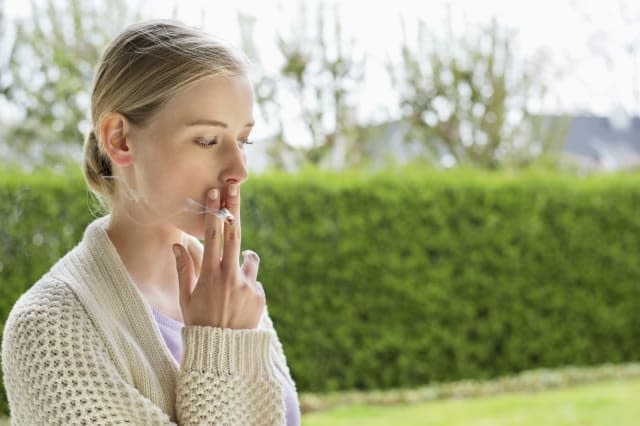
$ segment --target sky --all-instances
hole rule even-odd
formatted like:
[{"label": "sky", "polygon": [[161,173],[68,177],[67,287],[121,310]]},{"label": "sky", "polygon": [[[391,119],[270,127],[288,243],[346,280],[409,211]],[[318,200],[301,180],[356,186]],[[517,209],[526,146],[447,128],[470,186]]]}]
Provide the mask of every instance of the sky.
[{"label": "sky", "polygon": [[[366,104],[381,108],[387,105],[392,89],[384,68],[384,62],[389,53],[397,53],[401,36],[400,16],[411,25],[416,18],[423,19],[432,28],[442,28],[443,18],[448,5],[458,20],[458,31],[462,32],[468,23],[485,22],[494,17],[502,24],[515,29],[523,58],[543,50],[553,63],[553,67],[560,78],[554,79],[553,93],[557,96],[543,108],[567,111],[610,114],[617,109],[639,112],[638,99],[634,99],[634,85],[640,84],[640,10],[640,2],[624,1],[631,8],[620,13],[617,0],[543,0],[531,1],[469,0],[435,1],[396,0],[389,2],[379,2],[373,7],[371,2],[354,0],[328,2],[339,5],[345,31],[354,37],[356,43],[367,51],[370,63],[367,78],[377,90],[368,90]],[[275,30],[286,32],[296,11],[296,1],[257,0],[231,2],[183,1],[178,9],[180,19],[193,24],[203,24],[208,29],[233,40],[239,38],[235,16],[238,11],[256,17],[256,34],[261,42],[258,48],[264,58],[277,57],[275,46]],[[636,58],[624,51],[623,44],[636,41]],[[621,13],[630,18],[631,23],[624,23]],[[155,0],[150,10],[159,13]]]},{"label": "sky", "polygon": [[[357,46],[367,53],[366,86],[358,93],[361,118],[371,121],[381,121],[398,113],[395,104],[396,96],[385,68],[385,61],[397,55],[402,37],[401,18],[405,20],[410,36],[419,18],[430,28],[440,32],[447,9],[452,12],[455,33],[462,33],[476,23],[486,22],[494,16],[501,25],[510,27],[516,34],[517,52],[521,58],[543,54],[548,58],[550,90],[549,96],[534,106],[543,112],[588,113],[607,116],[640,113],[640,3],[627,0],[549,0],[526,1],[472,0],[432,1],[398,0],[374,3],[357,0],[325,1],[328,5],[337,5],[346,37],[353,39]],[[266,0],[216,1],[198,0],[174,1],[168,0],[138,0],[144,16],[151,18],[168,18],[175,8],[178,19],[189,25],[199,26],[236,44],[240,41],[237,13],[255,17],[256,43],[264,69],[276,70],[280,60],[275,41],[277,33],[289,34],[292,26],[305,24],[295,21],[298,1]],[[29,15],[29,2],[22,0],[5,0],[5,11],[8,19]],[[629,8],[621,11],[619,4],[626,4]],[[305,4],[312,6],[318,2],[307,0]],[[284,113],[295,115],[295,110]]]}]

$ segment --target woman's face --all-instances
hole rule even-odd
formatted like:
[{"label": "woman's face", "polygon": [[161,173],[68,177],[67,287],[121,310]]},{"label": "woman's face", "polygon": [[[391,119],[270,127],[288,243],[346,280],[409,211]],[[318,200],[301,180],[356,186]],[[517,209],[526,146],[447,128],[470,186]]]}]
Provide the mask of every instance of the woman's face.
[{"label": "woman's face", "polygon": [[247,178],[245,143],[249,137],[253,124],[253,94],[251,84],[246,76],[230,77],[212,77],[194,84],[179,92],[142,128],[133,126],[130,133],[132,164],[128,177],[135,186],[136,196],[143,201],[146,222],[171,224],[202,240],[204,232],[204,215],[193,211],[194,202],[189,210],[189,198],[204,206],[207,192],[213,188],[219,188],[223,206],[228,184],[232,182],[243,183]]}]

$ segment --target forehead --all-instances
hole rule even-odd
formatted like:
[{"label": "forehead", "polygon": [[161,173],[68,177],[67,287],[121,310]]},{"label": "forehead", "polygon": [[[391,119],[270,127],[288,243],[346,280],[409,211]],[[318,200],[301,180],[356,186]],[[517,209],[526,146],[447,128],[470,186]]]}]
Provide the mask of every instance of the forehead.
[{"label": "forehead", "polygon": [[242,127],[248,122],[252,121],[253,97],[253,91],[249,79],[245,76],[235,76],[231,77],[210,77],[188,86],[174,95],[162,109],[159,115],[162,120],[177,123],[187,123],[195,117],[213,119],[230,123],[242,123]]}]

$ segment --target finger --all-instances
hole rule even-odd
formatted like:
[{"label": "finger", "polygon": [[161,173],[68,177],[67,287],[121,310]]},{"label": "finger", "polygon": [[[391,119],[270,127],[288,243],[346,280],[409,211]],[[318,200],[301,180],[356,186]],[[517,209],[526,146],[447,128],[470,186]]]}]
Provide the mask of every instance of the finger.
[{"label": "finger", "polygon": [[191,257],[186,249],[181,244],[173,244],[172,247],[176,261],[176,268],[178,276],[179,290],[179,302],[182,309],[184,310],[188,305],[190,298],[195,286],[195,278],[193,270],[193,265]]},{"label": "finger", "polygon": [[[210,273],[214,273],[219,270],[220,266],[221,238],[222,221],[214,214],[207,211],[205,214],[205,223],[204,246],[202,265],[202,269],[201,273],[207,271]],[[220,208],[220,194],[218,188],[214,188],[208,191],[206,202],[207,210],[215,210]]]},{"label": "finger", "polygon": [[199,244],[197,245],[191,241],[187,241],[187,249],[191,257],[192,263],[194,267],[194,274],[197,280],[199,276],[202,263],[203,255],[203,251]]},{"label": "finger", "polygon": [[237,270],[239,261],[241,240],[240,205],[240,189],[238,184],[233,183],[228,185],[226,201],[226,207],[234,217],[236,222],[232,225],[226,222],[224,224],[224,248],[222,260],[222,270],[229,272],[234,268]]},{"label": "finger", "polygon": [[255,286],[256,290],[266,299],[266,295],[262,284],[260,281],[256,281]]},{"label": "finger", "polygon": [[252,282],[256,281],[257,279],[258,272],[260,260],[259,256],[254,251],[250,250],[245,250],[242,254],[244,260],[243,264],[241,268],[247,278]]}]

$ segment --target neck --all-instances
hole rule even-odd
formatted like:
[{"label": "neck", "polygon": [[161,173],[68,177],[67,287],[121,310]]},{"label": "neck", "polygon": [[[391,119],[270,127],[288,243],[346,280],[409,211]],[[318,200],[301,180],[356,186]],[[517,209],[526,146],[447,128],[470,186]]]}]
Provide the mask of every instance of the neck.
[{"label": "neck", "polygon": [[135,220],[125,212],[119,211],[114,207],[107,230],[108,235],[133,281],[141,292],[155,306],[151,299],[166,297],[175,297],[176,305],[178,301],[178,282],[174,256],[171,249],[172,243],[179,243],[185,245],[184,233],[176,227],[165,222],[159,222]]}]

